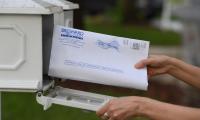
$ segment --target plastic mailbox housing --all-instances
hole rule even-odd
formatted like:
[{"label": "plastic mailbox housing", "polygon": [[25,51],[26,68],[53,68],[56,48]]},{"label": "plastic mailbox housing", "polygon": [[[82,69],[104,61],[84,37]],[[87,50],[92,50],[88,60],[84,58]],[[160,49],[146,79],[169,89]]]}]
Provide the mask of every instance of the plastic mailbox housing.
[{"label": "plastic mailbox housing", "polygon": [[53,25],[64,25],[63,19],[61,19],[63,11],[61,7],[56,6],[43,1],[37,0],[1,0],[0,3],[0,37],[1,35],[0,44],[0,91],[17,91],[32,92],[37,91],[43,87],[43,83],[44,75],[48,68],[48,59],[50,52],[50,48],[53,31]]}]

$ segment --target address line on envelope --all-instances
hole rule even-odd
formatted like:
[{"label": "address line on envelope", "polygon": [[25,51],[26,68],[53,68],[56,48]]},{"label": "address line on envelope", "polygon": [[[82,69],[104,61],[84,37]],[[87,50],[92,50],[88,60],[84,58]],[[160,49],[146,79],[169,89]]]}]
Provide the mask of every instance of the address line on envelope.
[{"label": "address line on envelope", "polygon": [[106,67],[101,65],[97,65],[89,63],[79,61],[75,61],[66,59],[64,62],[65,66],[66,65],[77,67],[86,68],[91,69],[95,69],[100,70],[113,72],[118,73],[122,73],[120,74],[124,73],[123,70],[117,69],[118,68]]}]

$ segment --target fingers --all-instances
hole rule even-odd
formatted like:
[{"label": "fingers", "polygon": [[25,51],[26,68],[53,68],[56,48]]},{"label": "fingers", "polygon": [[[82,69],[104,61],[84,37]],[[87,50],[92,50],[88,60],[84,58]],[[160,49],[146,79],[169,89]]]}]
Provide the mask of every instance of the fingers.
[{"label": "fingers", "polygon": [[103,116],[101,116],[101,118],[103,120],[109,120],[110,118],[107,112],[106,113],[105,112]]},{"label": "fingers", "polygon": [[102,116],[103,116],[106,111],[109,107],[110,103],[110,101],[104,105],[101,109],[96,112],[97,116],[101,117]]},{"label": "fingers", "polygon": [[154,66],[158,64],[160,62],[168,58],[165,57],[167,56],[159,55],[151,55],[146,59],[144,59],[135,64],[135,68],[139,69],[143,68],[147,66]]},{"label": "fingers", "polygon": [[152,68],[151,67],[147,68],[148,70],[147,69],[148,75],[149,79],[150,78],[157,75],[166,74],[168,70],[168,68],[167,67],[159,68]]},{"label": "fingers", "polygon": [[146,64],[146,60],[146,59],[139,62],[136,64],[135,63],[135,68],[140,69],[145,67],[146,66],[145,62]]},{"label": "fingers", "polygon": [[109,120],[115,120],[113,118],[109,118]]},{"label": "fingers", "polygon": [[[104,106],[98,111],[97,110],[97,115],[103,120],[124,120],[129,117],[132,116],[130,115],[135,113],[131,111],[135,109],[131,107],[130,108],[130,104],[132,104],[132,100],[129,100],[131,99],[127,97],[125,98],[120,98],[111,100]],[[132,114],[127,114],[130,113]],[[128,115],[130,116],[127,116]]]},{"label": "fingers", "polygon": [[136,64],[135,63],[135,68],[140,69],[146,67],[147,65],[151,65],[155,64],[155,60],[151,58],[149,58],[147,59],[141,60],[141,61]]},{"label": "fingers", "polygon": [[115,113],[114,115],[113,112],[114,111],[117,109],[115,105],[113,107],[112,104],[114,103],[114,99],[112,100],[111,100],[98,111],[96,112],[97,116],[98,116],[103,120],[117,120],[119,119],[115,119],[116,117]]}]

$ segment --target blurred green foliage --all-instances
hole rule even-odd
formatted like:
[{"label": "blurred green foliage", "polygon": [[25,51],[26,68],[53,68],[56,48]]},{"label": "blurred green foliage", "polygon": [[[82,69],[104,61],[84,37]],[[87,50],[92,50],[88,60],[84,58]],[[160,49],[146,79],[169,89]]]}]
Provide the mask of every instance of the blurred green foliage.
[{"label": "blurred green foliage", "polygon": [[[123,0],[117,0],[117,5],[109,9],[103,14],[99,16],[95,16],[91,17],[92,16],[87,16],[85,20],[85,28],[86,30],[100,33],[113,35],[118,36],[131,38],[135,39],[139,39],[143,40],[150,41],[151,45],[162,45],[166,46],[173,45],[180,45],[181,43],[181,35],[172,31],[163,31],[148,24],[138,25],[136,24],[138,23],[132,24],[125,24],[127,25],[122,24],[123,14]],[[179,3],[183,0],[173,0],[173,2],[179,2]],[[136,14],[138,13],[134,13],[132,14]]]},{"label": "blurred green foliage", "polygon": [[[30,93],[3,93],[2,96],[2,120],[101,120],[96,116],[95,112],[91,112],[79,109],[63,106],[54,105],[49,109],[47,111],[43,111],[43,110],[42,106],[37,103],[35,97],[36,94]],[[137,118],[133,120],[147,120],[142,118],[141,118]]]},{"label": "blurred green foliage", "polygon": [[166,46],[173,45],[180,45],[181,43],[181,36],[177,33],[170,31],[162,31],[158,29],[154,28],[150,26],[144,26],[128,25],[124,25],[116,23],[111,23],[108,21],[99,22],[97,19],[98,22],[97,22],[93,20],[95,19],[88,17],[86,21],[86,26],[85,24],[86,30],[100,33],[112,35],[124,37],[143,40],[150,41],[151,45],[162,45]]}]

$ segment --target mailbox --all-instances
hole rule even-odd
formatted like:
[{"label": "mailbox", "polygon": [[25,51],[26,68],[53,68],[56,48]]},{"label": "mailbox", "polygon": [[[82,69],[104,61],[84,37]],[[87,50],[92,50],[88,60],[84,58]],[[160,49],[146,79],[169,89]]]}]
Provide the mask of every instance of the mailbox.
[{"label": "mailbox", "polygon": [[55,20],[61,18],[55,18],[54,15],[63,12],[61,8],[42,1],[26,0],[2,0],[0,4],[0,37],[1,35],[0,42],[0,55],[3,57],[0,57],[0,89],[3,91],[36,91],[42,88],[43,84],[43,65],[46,63],[43,63],[43,54],[45,54],[43,50],[43,46],[45,46],[43,41],[48,41],[49,38],[51,38],[54,24],[62,25],[64,24]]},{"label": "mailbox", "polygon": [[[0,0],[0,57],[0,91],[5,91],[14,92],[18,91],[23,92],[36,92],[36,98],[39,104],[44,105],[44,110],[51,106],[52,103],[57,104],[75,107],[92,110],[96,110],[107,101],[113,97],[101,95],[59,87],[54,85],[55,78],[48,77],[48,69],[50,58],[51,48],[51,44],[53,33],[53,29],[55,25],[59,25],[72,27],[73,22],[73,9],[78,8],[78,5],[69,2],[50,0]],[[48,94],[45,92],[48,91]]]}]

